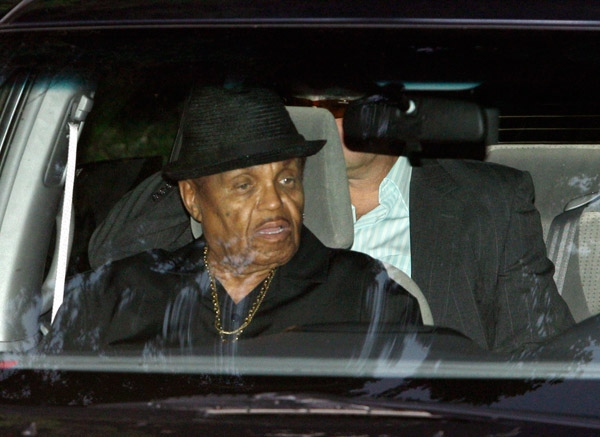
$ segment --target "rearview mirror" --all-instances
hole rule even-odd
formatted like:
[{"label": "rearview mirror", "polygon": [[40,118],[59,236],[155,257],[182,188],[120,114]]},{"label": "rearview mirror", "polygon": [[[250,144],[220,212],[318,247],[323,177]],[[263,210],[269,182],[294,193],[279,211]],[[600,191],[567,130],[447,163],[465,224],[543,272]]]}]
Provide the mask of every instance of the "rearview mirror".
[{"label": "rearview mirror", "polygon": [[421,157],[439,158],[443,157],[484,159],[485,153],[485,146],[496,143],[498,138],[498,110],[485,108],[474,102],[427,96],[406,94],[397,99],[382,95],[373,95],[350,102],[345,113],[343,123],[345,144],[349,149],[357,151],[408,156],[414,166]]}]

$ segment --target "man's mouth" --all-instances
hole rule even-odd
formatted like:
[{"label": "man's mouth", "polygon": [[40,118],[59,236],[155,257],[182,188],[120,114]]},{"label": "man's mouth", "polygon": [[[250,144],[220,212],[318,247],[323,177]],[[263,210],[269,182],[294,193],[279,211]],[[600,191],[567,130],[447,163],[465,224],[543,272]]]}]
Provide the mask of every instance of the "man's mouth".
[{"label": "man's mouth", "polygon": [[274,235],[283,232],[284,228],[283,226],[279,226],[277,227],[265,229],[259,231],[260,233],[270,235]]},{"label": "man's mouth", "polygon": [[277,239],[285,237],[291,232],[291,228],[290,224],[287,220],[283,219],[276,219],[263,222],[257,229],[256,232],[260,237],[271,239]]}]

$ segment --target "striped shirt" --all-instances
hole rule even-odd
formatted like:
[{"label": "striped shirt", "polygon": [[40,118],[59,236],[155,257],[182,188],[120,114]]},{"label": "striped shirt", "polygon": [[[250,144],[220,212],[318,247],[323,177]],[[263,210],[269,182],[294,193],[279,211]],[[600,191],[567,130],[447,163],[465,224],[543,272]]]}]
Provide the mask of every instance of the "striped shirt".
[{"label": "striped shirt", "polygon": [[386,262],[402,270],[410,276],[411,270],[409,211],[409,191],[412,169],[406,157],[400,157],[380,184],[379,191],[379,205],[357,220],[354,205],[352,209],[354,221],[354,241],[352,250],[365,253],[375,258]]}]

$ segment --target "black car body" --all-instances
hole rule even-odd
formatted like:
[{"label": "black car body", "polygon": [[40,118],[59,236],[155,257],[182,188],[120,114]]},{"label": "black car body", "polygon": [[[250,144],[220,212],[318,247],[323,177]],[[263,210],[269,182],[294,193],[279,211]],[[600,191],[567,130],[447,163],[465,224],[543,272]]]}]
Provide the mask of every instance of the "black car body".
[{"label": "black car body", "polygon": [[[186,91],[199,75],[224,80],[248,78],[264,83],[280,83],[325,71],[343,81],[360,75],[374,81],[402,84],[419,96],[466,100],[501,114],[494,146],[443,144],[420,150],[424,156],[494,160],[532,172],[545,232],[568,201],[584,194],[593,199],[600,184],[593,162],[600,162],[599,106],[600,88],[600,6],[588,1],[455,2],[331,1],[180,1],[83,2],[57,1],[4,2],[0,24],[0,136],[0,430],[6,434],[183,433],[215,435],[594,435],[600,428],[599,316],[581,317],[574,328],[522,354],[509,355],[482,350],[461,334],[431,325],[411,331],[383,331],[369,338],[369,326],[314,326],[242,342],[234,357],[215,358],[214,347],[153,352],[122,349],[116,353],[45,356],[34,349],[49,327],[60,262],[67,276],[90,268],[86,253],[87,239],[117,200],[168,160]],[[80,128],[73,217],[74,233],[68,265],[64,261],[61,201],[68,176],[69,139],[78,134],[68,124]],[[519,155],[525,145],[530,155]]]}]

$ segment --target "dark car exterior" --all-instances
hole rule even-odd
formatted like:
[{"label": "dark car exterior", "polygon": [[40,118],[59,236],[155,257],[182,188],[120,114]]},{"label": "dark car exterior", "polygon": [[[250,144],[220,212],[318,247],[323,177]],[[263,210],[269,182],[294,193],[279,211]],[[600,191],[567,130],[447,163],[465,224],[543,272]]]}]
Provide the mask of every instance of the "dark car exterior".
[{"label": "dark car exterior", "polygon": [[[213,348],[140,352],[126,348],[112,353],[47,356],[36,352],[36,345],[50,328],[56,289],[54,280],[61,257],[62,198],[67,177],[69,139],[79,135],[74,200],[74,234],[65,276],[90,269],[85,249],[91,233],[121,196],[162,166],[169,156],[186,91],[199,75],[221,80],[250,79],[271,85],[325,71],[343,81],[359,76],[397,83],[438,96],[466,99],[500,110],[498,149],[512,145],[575,145],[580,152],[558,152],[568,187],[594,192],[600,185],[597,175],[572,166],[572,155],[592,164],[598,146],[600,7],[591,2],[404,2],[356,1],[255,2],[29,1],[6,3],[0,9],[0,82],[0,257],[0,431],[9,434],[170,433],[268,435],[592,435],[600,429],[598,344],[600,319],[593,314],[570,330],[522,353],[510,355],[482,350],[461,334],[438,327],[379,332],[375,340],[367,340],[369,326],[302,327],[288,333],[249,340],[232,356],[218,356]],[[485,150],[455,147],[427,151],[444,157],[485,159]],[[544,166],[548,184],[536,186],[538,207],[550,198],[544,191],[559,191],[558,175]]]}]

